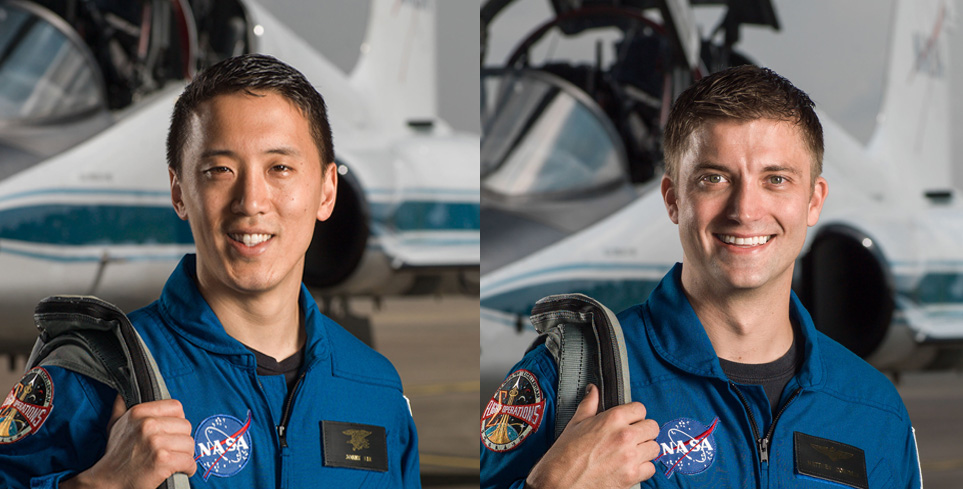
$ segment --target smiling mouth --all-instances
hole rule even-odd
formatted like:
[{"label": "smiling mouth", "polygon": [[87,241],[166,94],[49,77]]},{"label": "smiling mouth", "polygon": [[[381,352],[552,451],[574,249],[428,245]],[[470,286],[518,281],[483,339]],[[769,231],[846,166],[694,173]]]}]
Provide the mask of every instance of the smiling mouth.
[{"label": "smiling mouth", "polygon": [[271,239],[275,236],[271,234],[250,234],[232,233],[228,236],[233,240],[241,243],[248,247],[254,247]]},{"label": "smiling mouth", "polygon": [[716,234],[715,236],[724,243],[739,246],[759,246],[767,243],[775,235],[767,235],[747,237],[739,237],[730,235]]}]

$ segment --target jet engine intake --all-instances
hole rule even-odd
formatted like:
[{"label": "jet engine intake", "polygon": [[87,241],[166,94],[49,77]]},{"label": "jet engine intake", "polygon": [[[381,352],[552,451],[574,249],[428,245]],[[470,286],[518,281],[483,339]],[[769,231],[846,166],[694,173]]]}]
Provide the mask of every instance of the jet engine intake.
[{"label": "jet engine intake", "polygon": [[801,269],[794,282],[794,289],[812,316],[817,328],[861,357],[866,358],[879,349],[890,327],[894,310],[893,283],[883,255],[876,241],[854,228],[843,225],[828,225],[821,229],[813,241],[808,253],[801,260]]},{"label": "jet engine intake", "polygon": [[361,187],[351,172],[345,166],[337,164],[338,178],[336,205],[332,214],[326,221],[316,223],[313,239],[305,257],[303,280],[308,286],[322,288],[333,287],[345,281],[358,267],[364,254],[370,233],[368,208]]}]

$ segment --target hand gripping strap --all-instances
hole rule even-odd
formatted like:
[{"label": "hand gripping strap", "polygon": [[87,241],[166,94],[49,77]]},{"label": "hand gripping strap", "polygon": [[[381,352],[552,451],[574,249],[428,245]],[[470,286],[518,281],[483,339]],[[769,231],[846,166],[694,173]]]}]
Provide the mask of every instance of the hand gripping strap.
[{"label": "hand gripping strap", "polygon": [[[531,321],[537,331],[546,337],[546,346],[558,364],[559,374],[556,405],[555,439],[557,439],[572,418],[585,393],[585,389],[590,382],[599,388],[600,400],[599,412],[628,402],[632,399],[626,348],[620,324],[615,314],[599,302],[583,294],[561,294],[546,297],[538,301],[532,310]],[[635,484],[631,489],[638,489],[641,484]]]},{"label": "hand gripping strap", "polygon": [[[165,382],[150,352],[123,312],[114,305],[93,296],[52,296],[40,301],[35,310],[34,319],[40,333],[27,364],[27,370],[40,365],[58,366],[92,378],[112,387],[120,394],[128,408],[139,403],[170,398]],[[187,476],[183,474],[176,474],[161,484],[160,489],[186,489],[190,487]]]}]

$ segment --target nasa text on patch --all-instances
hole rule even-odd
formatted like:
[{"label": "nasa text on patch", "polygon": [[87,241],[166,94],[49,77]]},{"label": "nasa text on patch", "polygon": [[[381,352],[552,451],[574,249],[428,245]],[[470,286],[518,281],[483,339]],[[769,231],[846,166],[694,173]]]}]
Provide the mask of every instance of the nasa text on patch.
[{"label": "nasa text on patch", "polygon": [[35,367],[26,373],[8,394],[0,407],[0,444],[7,444],[15,442],[29,435],[37,432],[46,420],[53,407],[54,384],[50,375],[43,367]]},{"label": "nasa text on patch", "polygon": [[331,421],[321,420],[322,454],[324,466],[352,468],[379,471],[388,471],[388,462],[386,436],[386,431],[384,427],[364,424]]},{"label": "nasa text on patch", "polygon": [[219,477],[230,477],[235,475],[243,469],[251,458],[253,447],[252,438],[249,432],[252,422],[252,416],[249,410],[244,422],[233,416],[225,414],[214,415],[207,418],[199,424],[194,434],[195,450],[195,461],[201,466],[199,471],[205,481],[212,475]]},{"label": "nasa text on patch", "polygon": [[660,454],[656,459],[664,465],[666,477],[670,478],[676,473],[691,475],[701,473],[710,467],[716,458],[716,446],[714,434],[720,420],[716,418],[707,426],[697,420],[688,418],[678,418],[663,425],[656,440],[660,447]]},{"label": "nasa text on patch", "polygon": [[860,448],[834,441],[797,432],[793,432],[794,456],[796,469],[799,474],[850,486],[859,489],[869,489],[864,450]]},{"label": "nasa text on patch", "polygon": [[544,415],[545,401],[538,380],[529,370],[520,369],[509,375],[486,406],[481,418],[480,435],[482,441],[488,449],[498,452],[513,450],[540,427]]}]

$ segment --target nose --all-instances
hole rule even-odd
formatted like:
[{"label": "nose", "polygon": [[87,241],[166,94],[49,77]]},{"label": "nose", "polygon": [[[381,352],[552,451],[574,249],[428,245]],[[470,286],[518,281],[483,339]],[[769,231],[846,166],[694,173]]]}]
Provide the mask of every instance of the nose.
[{"label": "nose", "polygon": [[255,215],[265,213],[269,200],[269,191],[267,183],[262,175],[256,171],[242,170],[239,175],[235,188],[235,193],[232,205],[232,211],[237,214],[242,215]]},{"label": "nose", "polygon": [[763,203],[762,189],[755,185],[745,179],[741,179],[736,185],[733,185],[728,205],[728,218],[734,221],[742,223],[747,222],[751,222],[759,218]]}]

